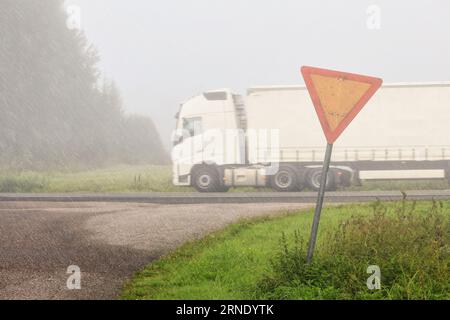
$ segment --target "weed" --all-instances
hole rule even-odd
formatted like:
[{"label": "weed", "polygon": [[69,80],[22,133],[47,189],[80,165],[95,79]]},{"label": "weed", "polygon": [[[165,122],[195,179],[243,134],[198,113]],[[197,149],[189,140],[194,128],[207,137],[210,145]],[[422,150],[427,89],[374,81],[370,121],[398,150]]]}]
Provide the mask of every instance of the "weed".
[{"label": "weed", "polygon": [[[272,260],[270,270],[258,284],[258,293],[260,297],[275,299],[297,298],[301,297],[337,299],[345,298],[394,299],[434,299],[449,298],[449,275],[448,271],[449,257],[450,226],[443,202],[433,200],[426,214],[417,212],[417,202],[407,202],[406,196],[397,206],[386,206],[380,200],[372,204],[372,214],[368,216],[355,214],[348,219],[343,221],[335,228],[324,236],[320,247],[316,253],[314,262],[309,266],[306,262],[306,247],[304,238],[299,237],[299,233],[295,232],[290,241],[286,235],[282,234],[277,255]],[[365,283],[369,275],[365,272],[370,265],[378,265],[381,269],[381,279],[382,287],[380,291],[369,291]]]}]

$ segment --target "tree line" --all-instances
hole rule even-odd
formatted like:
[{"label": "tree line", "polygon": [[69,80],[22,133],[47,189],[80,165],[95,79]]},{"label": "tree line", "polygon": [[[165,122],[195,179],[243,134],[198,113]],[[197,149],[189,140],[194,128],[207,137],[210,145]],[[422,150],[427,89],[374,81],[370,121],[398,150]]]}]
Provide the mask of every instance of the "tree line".
[{"label": "tree line", "polygon": [[168,156],[162,145],[160,138],[151,119],[145,117],[124,115],[119,90],[112,81],[101,81],[101,75],[97,68],[99,56],[94,47],[90,45],[82,32],[68,29],[63,0],[1,0],[0,8],[0,167],[5,168],[36,169],[45,169],[61,167],[93,167],[117,164],[159,164],[168,162]]}]

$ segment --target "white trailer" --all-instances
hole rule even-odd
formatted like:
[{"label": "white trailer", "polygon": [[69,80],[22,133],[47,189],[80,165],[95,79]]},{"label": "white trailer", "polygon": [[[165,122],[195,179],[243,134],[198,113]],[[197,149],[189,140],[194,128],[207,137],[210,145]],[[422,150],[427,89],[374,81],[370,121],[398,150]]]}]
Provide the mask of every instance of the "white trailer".
[{"label": "white trailer", "polygon": [[[318,190],[326,142],[307,90],[304,86],[271,86],[250,88],[246,97],[239,96],[226,89],[207,92],[192,98],[182,104],[177,117],[177,129],[174,135],[173,164],[173,184],[180,186],[192,186],[203,192],[225,191],[234,186],[271,187],[279,191],[297,191],[306,186]],[[328,189],[333,189],[340,184],[345,185],[371,179],[450,179],[450,83],[385,84],[361,112],[336,143],[332,160]]]}]

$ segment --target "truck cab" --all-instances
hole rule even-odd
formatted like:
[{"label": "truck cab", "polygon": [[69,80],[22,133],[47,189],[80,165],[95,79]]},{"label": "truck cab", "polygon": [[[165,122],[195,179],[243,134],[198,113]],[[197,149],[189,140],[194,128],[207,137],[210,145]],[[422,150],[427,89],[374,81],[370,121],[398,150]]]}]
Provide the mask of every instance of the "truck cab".
[{"label": "truck cab", "polygon": [[177,186],[194,186],[200,191],[227,191],[223,184],[224,172],[221,168],[228,166],[245,164],[245,144],[242,140],[246,127],[245,111],[241,96],[234,94],[228,89],[221,89],[203,93],[192,98],[181,104],[180,109],[176,117],[177,123],[173,138],[174,147],[172,151],[173,167],[173,184]]}]

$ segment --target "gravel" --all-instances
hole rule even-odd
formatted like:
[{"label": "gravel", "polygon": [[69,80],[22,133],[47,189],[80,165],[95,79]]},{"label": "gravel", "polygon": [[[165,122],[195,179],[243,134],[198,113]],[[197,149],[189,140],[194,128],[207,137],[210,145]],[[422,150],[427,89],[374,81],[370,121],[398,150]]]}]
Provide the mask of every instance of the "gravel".
[{"label": "gravel", "polygon": [[[197,239],[228,224],[244,219],[279,214],[283,212],[311,207],[311,204],[224,204],[168,205],[129,203],[68,203],[46,202],[0,202],[0,299],[112,299],[116,298],[125,282],[138,270],[189,240]],[[68,290],[66,284],[68,277],[67,268],[72,265],[80,266],[81,272],[81,290]]]}]

